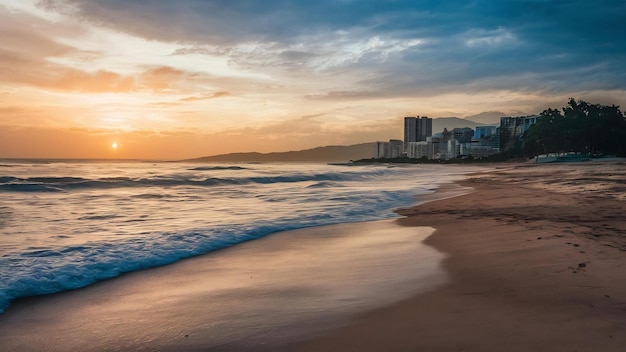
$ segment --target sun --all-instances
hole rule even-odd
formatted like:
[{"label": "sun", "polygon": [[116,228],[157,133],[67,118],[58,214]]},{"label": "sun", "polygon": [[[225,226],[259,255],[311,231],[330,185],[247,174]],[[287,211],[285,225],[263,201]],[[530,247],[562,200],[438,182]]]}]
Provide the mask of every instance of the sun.
[{"label": "sun", "polygon": [[113,144],[112,142],[111,148],[115,150],[118,148],[118,145],[115,141]]}]

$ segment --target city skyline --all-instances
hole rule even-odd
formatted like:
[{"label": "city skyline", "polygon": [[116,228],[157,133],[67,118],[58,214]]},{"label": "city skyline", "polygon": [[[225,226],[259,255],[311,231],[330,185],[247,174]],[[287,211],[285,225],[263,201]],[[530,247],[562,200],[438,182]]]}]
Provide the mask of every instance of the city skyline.
[{"label": "city skyline", "polygon": [[0,158],[127,158],[178,159],[235,152],[267,152],[305,149],[325,145],[347,145],[402,137],[401,122],[404,116],[455,117],[465,118],[486,113],[514,116],[536,114],[547,108],[559,108],[570,97],[606,104],[626,105],[626,46],[624,42],[626,3],[616,2],[455,1],[438,4],[420,1],[325,1],[310,3],[287,1],[270,4],[245,0],[224,2],[192,0],[171,1],[0,0]]}]

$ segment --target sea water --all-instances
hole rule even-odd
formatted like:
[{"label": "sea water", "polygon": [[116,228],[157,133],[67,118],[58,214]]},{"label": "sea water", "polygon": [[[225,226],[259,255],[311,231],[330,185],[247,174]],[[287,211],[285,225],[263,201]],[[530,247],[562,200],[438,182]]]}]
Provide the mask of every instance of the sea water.
[{"label": "sea water", "polygon": [[128,272],[172,263],[184,258],[203,254],[280,231],[322,225],[383,219],[397,216],[392,209],[414,205],[421,195],[433,192],[439,184],[460,178],[477,168],[428,165],[421,166],[294,164],[222,164],[218,165],[154,162],[50,161],[13,161],[0,161],[0,311],[6,309],[15,298],[59,292],[78,288]]}]

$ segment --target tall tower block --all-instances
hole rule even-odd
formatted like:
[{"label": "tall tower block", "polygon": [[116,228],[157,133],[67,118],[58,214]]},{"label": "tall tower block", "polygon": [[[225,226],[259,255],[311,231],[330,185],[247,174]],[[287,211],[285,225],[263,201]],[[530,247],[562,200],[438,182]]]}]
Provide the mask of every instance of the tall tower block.
[{"label": "tall tower block", "polygon": [[426,138],[432,136],[432,119],[425,116],[421,117],[417,116],[418,117],[404,117],[404,143],[405,151],[407,151],[408,143],[413,142],[426,141]]}]

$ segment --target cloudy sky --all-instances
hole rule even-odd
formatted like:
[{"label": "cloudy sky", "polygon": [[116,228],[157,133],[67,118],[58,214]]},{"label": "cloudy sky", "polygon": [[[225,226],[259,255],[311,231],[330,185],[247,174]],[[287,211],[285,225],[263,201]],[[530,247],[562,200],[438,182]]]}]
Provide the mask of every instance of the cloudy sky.
[{"label": "cloudy sky", "polygon": [[561,108],[570,96],[598,103],[626,106],[626,1],[538,0],[484,1],[354,0],[176,0],[0,0],[0,157],[160,158],[173,159],[242,151],[283,151],[333,144],[350,144],[402,137],[402,117],[412,115],[472,117],[485,112],[518,115],[537,113],[548,107]]}]

